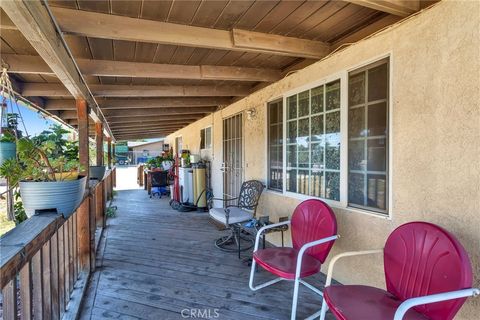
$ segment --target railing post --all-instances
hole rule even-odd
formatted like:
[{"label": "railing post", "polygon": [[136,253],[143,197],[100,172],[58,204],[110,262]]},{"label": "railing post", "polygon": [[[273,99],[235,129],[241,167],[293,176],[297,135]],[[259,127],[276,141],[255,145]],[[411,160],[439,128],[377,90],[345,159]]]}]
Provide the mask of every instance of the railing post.
[{"label": "railing post", "polygon": [[89,222],[90,206],[89,197],[86,197],[80,206],[77,210],[76,214],[77,224],[78,250],[79,266],[81,271],[89,271],[91,267],[90,258],[91,260],[90,247],[90,229]]},{"label": "railing post", "polygon": [[96,143],[96,165],[98,166],[102,166],[104,161],[103,160],[104,153],[103,142],[103,123],[99,122],[95,123]]},{"label": "railing post", "polygon": [[112,166],[112,146],[111,137],[108,137],[107,140],[108,145],[107,152],[108,166],[111,170]]},{"label": "railing post", "polygon": [[[81,173],[87,177],[87,195],[90,191],[89,188],[89,135],[88,112],[88,107],[85,100],[76,100],[78,122],[79,144],[79,154],[80,164],[83,170]],[[95,212],[90,210],[87,205],[87,215],[81,217],[88,221],[78,221],[78,225],[83,228],[87,226],[89,242],[89,257],[88,261],[90,265],[89,270],[92,271],[95,269],[95,232],[96,228],[95,217]]]}]

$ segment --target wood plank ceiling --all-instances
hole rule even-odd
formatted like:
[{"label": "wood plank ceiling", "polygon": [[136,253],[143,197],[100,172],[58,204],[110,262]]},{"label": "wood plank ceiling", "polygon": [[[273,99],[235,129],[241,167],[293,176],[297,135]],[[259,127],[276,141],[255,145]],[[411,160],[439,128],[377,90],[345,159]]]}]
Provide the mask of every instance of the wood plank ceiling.
[{"label": "wood plank ceiling", "polygon": [[[281,78],[290,70],[294,70],[312,63],[343,43],[356,41],[416,11],[420,7],[375,7],[375,1],[313,1],[254,1],[250,0],[138,1],[89,0],[63,1],[52,0],[47,2],[64,34],[66,42],[109,124],[116,140],[157,137],[164,136],[252,92],[257,88]],[[24,96],[32,97],[43,109],[76,127],[76,113],[73,99],[63,85],[2,10],[1,15],[1,48],[2,60],[7,63]],[[188,28],[184,26],[208,28],[209,29]],[[297,45],[304,49],[295,51]]]}]

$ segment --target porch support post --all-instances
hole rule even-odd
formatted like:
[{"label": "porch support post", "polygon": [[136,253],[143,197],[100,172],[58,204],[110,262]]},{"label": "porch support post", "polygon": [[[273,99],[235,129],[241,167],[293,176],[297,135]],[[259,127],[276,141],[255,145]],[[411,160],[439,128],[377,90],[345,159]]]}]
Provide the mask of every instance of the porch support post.
[{"label": "porch support post", "polygon": [[[89,128],[88,109],[87,102],[79,98],[76,102],[78,125],[79,147],[79,159],[81,167],[80,174],[87,177],[87,182],[89,179],[89,138],[88,133]],[[88,189],[88,182],[87,187]]]},{"label": "porch support post", "polygon": [[103,164],[103,150],[104,152],[103,143],[103,123],[99,122],[95,122],[96,142],[96,152],[97,150],[96,157],[96,165],[98,166],[102,166]]},{"label": "porch support post", "polygon": [[108,160],[108,167],[111,168],[112,166],[112,146],[111,137],[109,137],[107,138],[108,146],[107,150],[108,152],[107,156]]},{"label": "porch support post", "polygon": [[[94,237],[94,232],[92,236],[92,228],[91,213],[89,209],[89,202],[87,198],[78,209],[77,216],[77,225],[79,231],[77,235],[79,240],[80,264],[80,268],[87,272],[91,270],[92,258],[94,262],[94,254],[92,254],[92,237]],[[86,189],[88,195],[89,185],[89,137],[88,133],[89,127],[89,109],[86,101],[82,99],[77,99],[76,104],[78,123],[79,156],[80,168],[80,174],[86,177]]]}]

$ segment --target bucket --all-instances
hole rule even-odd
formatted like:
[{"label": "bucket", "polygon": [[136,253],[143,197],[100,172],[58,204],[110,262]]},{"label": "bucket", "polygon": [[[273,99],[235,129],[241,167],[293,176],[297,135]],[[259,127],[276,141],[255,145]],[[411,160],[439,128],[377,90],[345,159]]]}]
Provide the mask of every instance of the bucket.
[{"label": "bucket", "polygon": [[14,142],[0,142],[0,165],[2,165],[6,160],[15,158],[16,156],[16,143]]}]

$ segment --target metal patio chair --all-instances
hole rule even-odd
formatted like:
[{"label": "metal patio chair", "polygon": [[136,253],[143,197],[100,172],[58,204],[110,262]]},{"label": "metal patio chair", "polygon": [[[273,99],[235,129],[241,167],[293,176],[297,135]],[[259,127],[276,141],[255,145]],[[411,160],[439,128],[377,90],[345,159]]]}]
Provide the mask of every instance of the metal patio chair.
[{"label": "metal patio chair", "polygon": [[[364,319],[377,320],[400,319],[417,320],[423,319],[446,320],[453,319],[455,315],[469,296],[475,296],[480,294],[480,290],[472,288],[472,268],[466,251],[455,237],[442,228],[433,224],[424,222],[412,222],[403,225],[394,230],[388,238],[384,249],[366,251],[348,252],[337,255],[331,260],[328,270],[326,285],[320,319],[324,320],[326,312],[329,308],[336,318],[344,320]],[[386,290],[362,285],[330,285],[334,265],[339,258],[383,252],[386,283]]]},{"label": "metal patio chair", "polygon": [[[211,208],[209,211],[210,217],[216,222],[224,226],[230,230],[229,234],[215,240],[215,246],[223,251],[234,252],[238,251],[240,258],[240,252],[250,249],[253,245],[253,241],[242,235],[242,228],[241,224],[250,220],[255,216],[260,197],[264,189],[263,183],[257,180],[244,181],[241,187],[240,192],[238,197],[230,199],[225,199],[213,198],[209,199],[210,204],[215,200],[219,200],[224,202],[224,208]],[[248,245],[242,247],[241,241],[248,242]],[[228,202],[234,201],[237,200],[237,204],[225,204]],[[231,246],[235,244],[235,248]]]},{"label": "metal patio chair", "polygon": [[[297,206],[292,216],[291,220],[262,227],[257,234],[254,251],[249,282],[250,289],[254,291],[264,288],[283,280],[287,280],[294,281],[294,291],[292,301],[291,320],[295,319],[297,306],[299,285],[301,283],[322,297],[322,292],[310,284],[303,280],[303,278],[319,273],[321,265],[325,260],[338,236],[336,218],[331,208],[325,202],[315,199],[310,199],[303,202]],[[290,224],[291,235],[293,248],[282,247],[258,249],[260,237],[268,229],[277,227]],[[254,277],[256,270],[256,263],[264,269],[279,277],[254,287]]]}]

